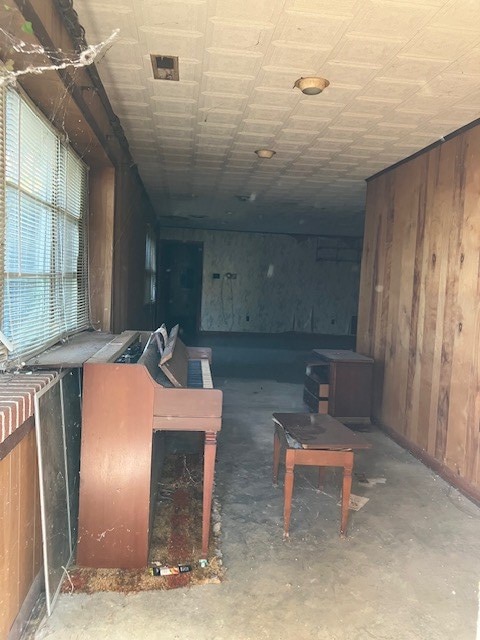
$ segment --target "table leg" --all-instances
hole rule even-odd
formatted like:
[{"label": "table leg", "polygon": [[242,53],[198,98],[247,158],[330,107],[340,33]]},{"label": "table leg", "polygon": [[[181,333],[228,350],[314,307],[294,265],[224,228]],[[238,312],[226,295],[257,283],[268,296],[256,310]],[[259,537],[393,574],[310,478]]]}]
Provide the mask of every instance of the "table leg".
[{"label": "table leg", "polygon": [[343,538],[346,534],[346,532],[348,517],[352,478],[353,460],[353,452],[345,462],[344,467],[342,491],[341,521],[340,534]]},{"label": "table leg", "polygon": [[326,473],[326,467],[321,467],[320,465],[318,473],[318,490],[322,490],[324,486],[324,482]]},{"label": "table leg", "polygon": [[291,509],[294,481],[294,468],[295,464],[294,451],[287,449],[286,452],[286,460],[285,464],[286,466],[284,492],[284,537],[289,538],[289,530],[291,513]]},{"label": "table leg", "polygon": [[208,553],[212,498],[214,475],[216,448],[216,432],[207,431],[205,434],[204,457],[203,501],[202,528],[202,555],[205,559]]},{"label": "table leg", "polygon": [[275,427],[274,437],[273,450],[273,484],[276,486],[278,483],[278,472],[280,460],[280,438]]}]

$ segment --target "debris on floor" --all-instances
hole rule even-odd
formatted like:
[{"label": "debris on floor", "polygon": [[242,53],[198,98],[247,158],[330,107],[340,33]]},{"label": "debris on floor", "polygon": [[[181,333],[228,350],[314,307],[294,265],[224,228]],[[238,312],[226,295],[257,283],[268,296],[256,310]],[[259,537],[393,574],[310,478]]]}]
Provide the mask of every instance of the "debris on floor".
[{"label": "debris on floor", "polygon": [[[350,493],[349,509],[351,510],[358,511],[369,501],[369,498],[363,496],[359,496],[352,493],[351,495]],[[336,504],[341,507],[341,501],[340,501]]]},{"label": "debris on floor", "polygon": [[100,569],[72,566],[66,574],[67,578],[62,585],[62,593],[92,593],[103,591],[130,593],[153,590],[168,590],[182,587],[221,582],[224,572],[220,546],[221,518],[219,501],[214,497],[212,507],[212,529],[208,557],[201,556],[203,466],[201,456],[194,454],[183,455],[169,454],[165,459],[151,539],[149,566],[137,569]]},{"label": "debris on floor", "polygon": [[376,477],[370,478],[368,477],[364,474],[355,474],[357,475],[357,479],[359,483],[366,487],[372,487],[378,484],[386,484],[386,478],[384,477]]}]

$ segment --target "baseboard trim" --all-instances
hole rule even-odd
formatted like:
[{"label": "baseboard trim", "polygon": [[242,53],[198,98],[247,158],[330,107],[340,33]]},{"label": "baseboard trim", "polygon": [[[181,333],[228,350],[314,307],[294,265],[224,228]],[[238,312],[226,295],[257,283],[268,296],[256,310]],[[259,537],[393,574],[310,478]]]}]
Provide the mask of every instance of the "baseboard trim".
[{"label": "baseboard trim", "polygon": [[387,434],[393,440],[403,448],[409,451],[415,457],[445,480],[478,506],[480,506],[480,488],[476,487],[463,478],[455,474],[452,470],[435,458],[425,450],[409,440],[404,436],[400,434],[392,428],[380,422],[375,421],[374,424]]},{"label": "baseboard trim", "polygon": [[36,604],[44,588],[44,572],[42,568],[35,577],[17,616],[16,617],[8,634],[7,640],[20,640],[26,629]]},{"label": "baseboard trim", "polygon": [[289,331],[269,332],[239,331],[221,331],[199,330],[198,335],[207,337],[211,336],[212,337],[239,336],[260,337],[270,336],[281,337],[281,336],[288,337],[292,336],[296,337],[323,338],[325,337],[330,339],[334,338],[339,339],[345,338],[352,339],[356,338],[354,334],[331,334],[311,332]]}]

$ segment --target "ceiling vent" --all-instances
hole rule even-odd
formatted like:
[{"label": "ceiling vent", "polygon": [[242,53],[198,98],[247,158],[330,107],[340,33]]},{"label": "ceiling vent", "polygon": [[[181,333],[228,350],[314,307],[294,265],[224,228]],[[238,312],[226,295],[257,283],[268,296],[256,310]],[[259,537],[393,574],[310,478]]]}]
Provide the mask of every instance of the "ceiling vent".
[{"label": "ceiling vent", "polygon": [[178,81],[179,79],[178,57],[156,55],[152,54],[151,57],[154,78],[156,79],[163,80]]}]

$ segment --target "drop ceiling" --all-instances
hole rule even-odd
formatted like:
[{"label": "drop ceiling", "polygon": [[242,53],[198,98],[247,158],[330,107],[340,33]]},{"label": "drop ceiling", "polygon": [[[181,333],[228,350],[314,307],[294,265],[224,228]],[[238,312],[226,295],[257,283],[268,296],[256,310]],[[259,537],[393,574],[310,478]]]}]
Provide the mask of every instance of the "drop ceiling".
[{"label": "drop ceiling", "polygon": [[[119,28],[119,36],[96,65],[114,110],[119,117],[141,176],[162,226],[349,235],[362,235],[366,178],[412,154],[480,116],[480,1],[472,0],[77,0],[73,2],[89,44],[99,43]],[[179,81],[155,80],[150,55],[179,56]],[[308,97],[292,86],[300,76],[320,75],[331,82],[322,94]],[[277,151],[271,160],[260,159],[253,152],[261,147]]]}]

